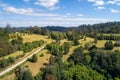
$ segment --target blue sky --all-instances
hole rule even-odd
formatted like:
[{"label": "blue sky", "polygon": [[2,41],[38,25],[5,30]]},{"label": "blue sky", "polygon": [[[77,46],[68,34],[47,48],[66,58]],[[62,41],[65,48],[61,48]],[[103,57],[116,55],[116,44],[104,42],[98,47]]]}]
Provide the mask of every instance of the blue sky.
[{"label": "blue sky", "polygon": [[41,26],[55,25],[60,26],[77,26],[83,24],[91,24],[104,22],[115,21],[119,21],[120,19],[120,0],[0,0],[0,26],[4,26],[3,27],[8,23],[12,26],[18,27],[23,26],[36,26],[34,25]]}]

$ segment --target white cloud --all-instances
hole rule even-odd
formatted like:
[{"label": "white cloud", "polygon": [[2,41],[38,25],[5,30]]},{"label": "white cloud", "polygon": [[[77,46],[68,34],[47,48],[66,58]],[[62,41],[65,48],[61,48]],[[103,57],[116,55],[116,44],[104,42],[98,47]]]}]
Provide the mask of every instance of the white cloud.
[{"label": "white cloud", "polygon": [[25,9],[23,8],[18,9],[13,7],[9,7],[11,6],[7,7],[4,7],[3,10],[4,10],[11,13],[20,14],[26,14],[33,13],[33,10],[30,8]]},{"label": "white cloud", "polygon": [[88,0],[88,2],[93,2],[95,6],[101,6],[105,5],[105,2],[102,0]]},{"label": "white cloud", "polygon": [[95,2],[95,0],[87,0],[90,2]]},{"label": "white cloud", "polygon": [[56,20],[62,21],[60,20],[65,21],[98,21],[96,20],[101,21],[107,21],[109,19],[96,18],[47,18],[45,19]]},{"label": "white cloud", "polygon": [[9,5],[8,4],[0,3],[0,7],[4,7]]},{"label": "white cloud", "polygon": [[13,26],[36,26],[34,25],[43,26],[49,26],[47,25],[51,26],[49,25],[60,26],[70,26],[68,27],[73,26],[71,27],[76,26],[83,24],[92,24],[104,22],[108,22],[110,19],[95,18],[66,18],[56,17],[58,18],[54,17],[52,18],[48,18],[38,19],[34,18],[36,19],[27,19],[29,18],[25,19],[21,20],[22,19],[18,20],[9,20],[11,21],[2,20],[1,24],[2,22],[2,24],[5,23],[3,24],[9,23]]},{"label": "white cloud", "polygon": [[106,3],[102,0],[96,0],[94,5],[97,6],[102,6]]},{"label": "white cloud", "polygon": [[81,17],[85,15],[82,14],[78,14],[77,16]]},{"label": "white cloud", "polygon": [[114,13],[119,13],[119,10],[115,9],[111,9],[111,12]]},{"label": "white cloud", "polygon": [[3,10],[9,13],[20,14],[24,15],[37,16],[60,16],[57,14],[49,14],[43,13],[39,13],[33,12],[35,11],[31,8],[25,8],[27,9],[22,8],[18,8],[12,7],[8,6],[10,7],[4,7]]},{"label": "white cloud", "polygon": [[37,2],[35,2],[35,5],[39,5],[44,7],[47,8],[51,8],[55,6],[59,1],[60,0],[37,0]]},{"label": "white cloud", "polygon": [[113,4],[120,5],[120,0],[110,0],[106,3],[109,4]]},{"label": "white cloud", "polygon": [[54,7],[50,7],[49,10],[55,10],[61,8],[57,6],[52,6]]},{"label": "white cloud", "polygon": [[105,9],[105,7],[101,6],[100,6],[96,9]]},{"label": "white cloud", "polygon": [[27,3],[31,1],[29,0],[22,0]]},{"label": "white cloud", "polygon": [[71,14],[70,13],[66,13],[66,16],[70,16]]},{"label": "white cloud", "polygon": [[95,7],[96,5],[97,9],[102,10],[100,9],[105,9],[104,4],[105,6],[105,1],[103,0],[88,0],[88,2],[92,2]]}]

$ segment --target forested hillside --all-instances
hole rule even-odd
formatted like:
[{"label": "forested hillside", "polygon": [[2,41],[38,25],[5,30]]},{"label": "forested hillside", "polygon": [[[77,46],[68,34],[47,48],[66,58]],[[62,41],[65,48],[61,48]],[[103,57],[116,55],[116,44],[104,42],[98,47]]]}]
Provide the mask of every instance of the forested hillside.
[{"label": "forested hillside", "polygon": [[[8,28],[0,29],[1,33],[0,34],[0,57],[3,57],[16,51],[22,51],[25,53],[30,52],[34,49],[41,46],[45,43],[47,43],[45,47],[42,51],[37,54],[35,54],[29,59],[21,66],[15,69],[14,73],[15,77],[14,75],[15,80],[119,80],[120,78],[120,22],[108,22],[110,23],[105,23],[90,25],[82,25],[78,27],[67,28],[61,27],[55,27],[57,28],[51,27],[47,27],[41,28],[37,26],[26,28],[28,29],[17,30],[14,32],[13,30],[9,32]],[[11,58],[11,57],[7,59],[2,58],[4,59],[1,60],[0,67],[3,69],[8,66],[12,63],[15,63],[15,59],[18,60],[15,58]],[[29,40],[25,40],[27,41],[31,40],[32,37],[28,37],[31,36],[36,36],[35,40],[38,39],[38,41],[34,41],[34,39],[30,42],[26,42],[24,41],[24,37],[26,34]],[[42,34],[42,37],[38,36]],[[39,64],[42,63],[42,66]],[[43,59],[42,61],[40,60]],[[38,70],[36,71],[33,70]]]}]

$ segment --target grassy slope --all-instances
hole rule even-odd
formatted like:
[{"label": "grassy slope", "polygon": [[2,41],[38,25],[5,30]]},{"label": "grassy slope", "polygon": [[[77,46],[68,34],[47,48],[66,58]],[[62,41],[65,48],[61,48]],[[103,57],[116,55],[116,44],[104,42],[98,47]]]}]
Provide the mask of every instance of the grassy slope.
[{"label": "grassy slope", "polygon": [[87,37],[86,40],[82,40],[84,39],[79,40],[80,44],[81,45],[76,46],[72,46],[69,51],[68,54],[64,55],[63,56],[62,60],[65,61],[68,59],[68,58],[73,52],[77,47],[82,46],[84,47],[85,43],[92,42],[95,40],[92,38]]},{"label": "grassy slope", "polygon": [[[48,42],[46,43],[50,43],[54,41],[55,40],[49,39],[47,38],[49,37],[35,34],[32,35],[28,35],[22,36],[23,40],[23,42],[30,42],[38,40],[43,40]],[[6,56],[3,58],[7,58],[11,56],[12,57],[16,57],[21,54],[23,54],[23,52],[19,51],[18,51],[14,53]],[[14,80],[15,74],[10,74],[8,75],[3,77],[2,80],[8,80],[6,79],[10,80],[8,79],[13,80]],[[46,62],[46,60],[45,59],[51,55],[49,54],[44,54],[45,58],[44,56],[44,60],[43,58],[40,58],[38,62]],[[36,49],[33,50],[33,51],[26,53],[26,55],[22,58],[21,58],[18,60],[16,61],[20,61],[21,60],[35,51]],[[27,65],[31,67],[28,69],[35,70],[31,68],[32,66],[31,65],[35,66],[34,65],[36,64],[28,63],[30,65]],[[39,71],[37,67],[36,69]],[[34,71],[33,74],[34,76]],[[41,60],[40,61],[40,59],[41,59]],[[41,61],[42,60],[44,61]],[[42,63],[41,64],[42,66]],[[11,79],[11,77],[12,77],[12,78]],[[1,79],[0,78],[0,80],[1,80]]]},{"label": "grassy slope", "polygon": [[[49,61],[49,59],[51,55],[50,53],[49,55],[47,50],[43,50],[37,54],[38,60],[36,63],[29,62],[29,61],[24,64],[24,66],[27,66],[30,70],[31,71],[33,76],[34,76],[38,73],[39,73],[41,67],[44,67],[44,63],[48,63]],[[42,57],[40,57],[40,54],[44,54],[44,56]]]},{"label": "grassy slope", "polygon": [[30,42],[38,40],[36,41],[41,40],[43,40],[47,42],[48,43],[53,42],[51,41],[55,41],[51,39],[48,39],[48,36],[39,35],[35,34],[31,35],[26,35],[21,38],[23,38],[23,42]]},{"label": "grassy slope", "polygon": [[15,74],[13,73],[9,75],[6,75],[1,79],[0,80],[14,80],[15,76]]},{"label": "grassy slope", "polygon": [[[49,38],[46,36],[34,34],[32,35],[27,35],[27,34],[24,36],[22,36],[24,44],[26,42],[30,42],[34,41],[43,40],[47,42],[48,43],[53,42],[51,41],[55,41],[51,39],[47,39]],[[23,54],[23,52],[22,51],[19,51],[15,52],[11,54],[4,57],[1,57],[0,59],[5,58],[12,57],[16,57]]]},{"label": "grassy slope", "polygon": [[16,58],[18,56],[23,54],[23,51],[17,51],[13,53],[4,57],[1,57],[0,60],[3,58],[7,59],[7,58],[11,57],[15,57]]}]

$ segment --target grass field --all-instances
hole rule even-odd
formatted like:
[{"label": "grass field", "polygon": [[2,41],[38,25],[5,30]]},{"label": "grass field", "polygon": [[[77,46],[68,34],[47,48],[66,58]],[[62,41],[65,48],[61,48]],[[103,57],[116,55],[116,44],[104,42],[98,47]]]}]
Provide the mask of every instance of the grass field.
[{"label": "grass field", "polygon": [[15,76],[15,74],[13,72],[12,74],[4,76],[2,79],[0,79],[1,80],[14,80]]},{"label": "grass field", "polygon": [[47,42],[48,43],[50,43],[54,41],[55,40],[49,39],[48,40],[48,36],[39,35],[35,34],[31,34],[33,35],[28,35],[22,36],[23,40],[23,42],[30,42],[38,40],[36,41],[41,40],[43,40]]},{"label": "grass field", "polygon": [[0,60],[4,58],[5,59],[9,58],[10,57],[14,57],[15,59],[18,55],[19,56],[23,54],[23,51],[17,51],[15,52],[10,54],[4,57],[1,57]]},{"label": "grass field", "polygon": [[[33,63],[28,61],[23,65],[26,66],[31,70],[29,71],[31,71],[33,76],[34,76],[38,73],[39,73],[41,67],[44,67],[44,63],[48,63],[49,61],[49,59],[51,55],[50,53],[49,55],[47,50],[43,50],[37,54],[38,60],[36,63]],[[41,54],[45,55],[42,57],[40,57]]]},{"label": "grass field", "polygon": [[92,42],[95,40],[92,38],[87,37],[85,41],[84,39],[79,40],[80,44],[81,45],[76,46],[72,46],[69,51],[70,52],[65,55],[64,54],[62,60],[65,61],[66,61],[73,52],[77,47],[82,46],[84,47],[85,43]]},{"label": "grass field", "polygon": [[60,45],[63,45],[64,42],[73,42],[71,41],[66,40],[68,39],[64,39],[60,41]]},{"label": "grass field", "polygon": [[[113,34],[112,35],[119,36],[120,36],[120,34]],[[106,35],[110,36],[111,34],[104,34],[102,35]]]},{"label": "grass field", "polygon": [[89,42],[93,43],[92,42],[95,40],[93,38],[87,37],[86,40],[82,39],[79,40],[80,44],[80,45],[84,47],[85,44]]},{"label": "grass field", "polygon": [[63,62],[67,61],[67,60],[69,57],[78,46],[72,46],[69,51],[65,56],[64,54],[62,58]]}]

